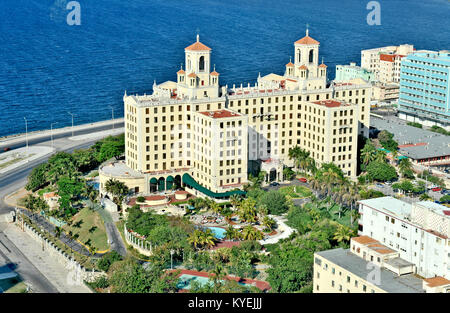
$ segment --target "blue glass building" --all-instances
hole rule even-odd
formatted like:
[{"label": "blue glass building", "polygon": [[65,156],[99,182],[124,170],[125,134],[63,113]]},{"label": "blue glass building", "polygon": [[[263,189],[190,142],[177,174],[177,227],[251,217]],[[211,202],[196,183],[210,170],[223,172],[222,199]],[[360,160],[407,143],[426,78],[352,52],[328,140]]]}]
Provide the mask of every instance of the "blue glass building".
[{"label": "blue glass building", "polygon": [[437,125],[450,130],[450,106],[449,102],[450,96],[450,51],[444,51],[437,52],[429,51],[418,51],[403,58],[401,63],[399,105],[398,109],[400,118],[410,121],[418,122],[427,126]]}]

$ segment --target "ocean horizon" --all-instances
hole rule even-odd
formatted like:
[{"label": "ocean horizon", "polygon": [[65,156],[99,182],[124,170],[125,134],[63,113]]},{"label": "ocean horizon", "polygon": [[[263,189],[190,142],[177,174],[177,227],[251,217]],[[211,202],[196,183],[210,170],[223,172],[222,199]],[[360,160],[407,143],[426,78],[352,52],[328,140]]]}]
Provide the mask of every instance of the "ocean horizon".
[{"label": "ocean horizon", "polygon": [[220,74],[220,85],[255,83],[259,73],[263,75],[273,72],[283,75],[286,64],[293,55],[293,43],[304,36],[307,23],[310,35],[321,43],[319,59],[328,65],[328,79],[334,79],[336,64],[360,63],[360,50],[390,45],[413,44],[416,49],[450,50],[450,0],[379,0],[381,7],[381,25],[368,25],[367,20],[367,1],[355,0],[278,1],[268,0],[229,1],[201,0],[184,1],[172,0],[135,0],[123,1],[115,0],[79,1],[81,9],[81,25],[69,26],[66,21],[68,0],[3,0],[0,4],[0,108],[0,137],[25,132],[24,116],[28,122],[28,131],[49,129],[52,122],[57,129],[71,125],[71,113],[75,114],[73,123],[77,125],[110,119],[114,107],[114,118],[123,117],[123,94],[151,94],[154,80],[158,83],[176,79],[176,73],[184,59],[184,48],[194,42],[198,32],[202,42],[212,48],[212,62]]}]

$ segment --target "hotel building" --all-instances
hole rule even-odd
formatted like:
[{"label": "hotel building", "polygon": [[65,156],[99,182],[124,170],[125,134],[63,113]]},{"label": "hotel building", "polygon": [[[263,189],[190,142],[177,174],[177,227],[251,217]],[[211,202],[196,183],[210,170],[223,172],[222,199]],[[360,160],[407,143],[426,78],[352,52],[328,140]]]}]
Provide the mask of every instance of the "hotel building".
[{"label": "hotel building", "polygon": [[403,59],[401,69],[400,96],[398,109],[400,118],[410,121],[418,122],[428,126],[436,125],[450,130],[450,53],[447,51],[436,52],[428,51],[412,53]]},{"label": "hotel building", "polygon": [[124,95],[126,149],[125,153],[126,163],[106,166],[100,170],[101,184],[111,177],[117,176],[134,190],[143,193],[166,190],[170,186],[182,184],[198,193],[214,198],[223,198],[237,192],[247,180],[247,172],[261,169],[267,173],[267,180],[281,180],[284,166],[293,166],[293,161],[288,158],[288,150],[297,145],[309,151],[318,165],[327,162],[335,162],[350,178],[355,178],[357,169],[357,134],[368,137],[370,116],[369,112],[370,84],[334,83],[327,85],[327,67],[323,62],[319,64],[319,42],[309,36],[308,31],[305,36],[294,43],[294,62],[287,63],[283,75],[273,73],[257,78],[255,85],[219,86],[220,75],[215,68],[211,71],[211,49],[197,39],[193,44],[185,48],[185,67],[177,71],[177,80],[153,85],[153,95]]},{"label": "hotel building", "polygon": [[411,204],[391,197],[382,197],[359,201],[359,211],[361,215],[358,234],[368,236],[379,241],[390,249],[396,250],[401,258],[415,265],[420,276],[427,278],[438,276],[450,279],[450,209],[430,201],[424,201]]}]

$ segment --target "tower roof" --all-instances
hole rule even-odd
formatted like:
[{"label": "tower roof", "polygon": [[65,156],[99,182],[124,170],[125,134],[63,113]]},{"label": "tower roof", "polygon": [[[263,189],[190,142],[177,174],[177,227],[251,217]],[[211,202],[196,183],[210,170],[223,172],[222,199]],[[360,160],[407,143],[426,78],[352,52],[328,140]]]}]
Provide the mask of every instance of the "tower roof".
[{"label": "tower roof", "polygon": [[286,67],[294,67],[294,65],[290,60],[290,62],[286,64]]},{"label": "tower roof", "polygon": [[193,44],[185,48],[185,50],[198,51],[210,51],[211,49],[199,41],[199,35],[197,35],[197,41]]},{"label": "tower roof", "polygon": [[325,67],[326,68],[328,66],[323,63],[318,66],[320,67]]},{"label": "tower roof", "polygon": [[187,76],[190,77],[196,77],[198,76],[194,73],[191,73]]},{"label": "tower roof", "polygon": [[317,41],[316,40],[309,36],[309,31],[307,28],[306,32],[306,36],[302,38],[295,42],[295,44],[313,45],[318,45],[321,43]]},{"label": "tower roof", "polygon": [[179,74],[185,74],[185,71],[182,69],[181,69],[176,73]]},{"label": "tower roof", "polygon": [[307,66],[303,65],[298,68],[301,70],[307,70],[308,69]]},{"label": "tower roof", "polygon": [[220,74],[214,70],[213,73],[212,71],[210,75],[215,76],[219,76]]}]

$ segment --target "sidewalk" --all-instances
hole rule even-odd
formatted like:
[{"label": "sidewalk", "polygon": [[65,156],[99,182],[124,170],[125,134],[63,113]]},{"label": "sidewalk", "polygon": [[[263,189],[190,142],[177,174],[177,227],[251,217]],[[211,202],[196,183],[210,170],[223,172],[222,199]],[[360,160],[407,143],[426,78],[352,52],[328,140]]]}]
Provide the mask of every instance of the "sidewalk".
[{"label": "sidewalk", "polygon": [[71,285],[69,277],[70,271],[64,266],[49,256],[46,251],[42,251],[42,247],[28,235],[12,224],[9,224],[7,228],[3,232],[27,257],[32,264],[52,283],[59,292],[64,293],[91,293],[91,290],[83,284],[81,285]]}]

